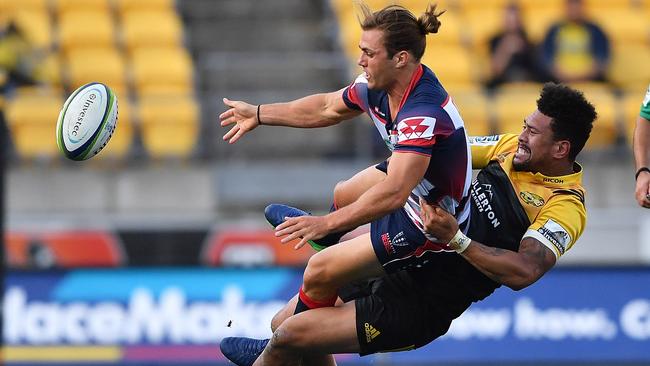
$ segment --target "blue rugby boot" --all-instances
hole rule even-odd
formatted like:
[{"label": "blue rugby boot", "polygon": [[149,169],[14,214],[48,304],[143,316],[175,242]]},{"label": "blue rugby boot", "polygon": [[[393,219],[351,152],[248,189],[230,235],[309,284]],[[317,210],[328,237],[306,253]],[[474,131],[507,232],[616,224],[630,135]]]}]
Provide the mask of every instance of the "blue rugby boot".
[{"label": "blue rugby boot", "polygon": [[[311,214],[297,208],[281,204],[270,204],[265,209],[265,219],[274,227],[276,227],[285,221],[284,217],[293,217],[306,216]],[[328,234],[322,238],[314,240],[308,240],[309,245],[316,251],[320,251],[327,247],[338,243],[341,238],[346,232],[337,232]]]},{"label": "blue rugby boot", "polygon": [[225,337],[220,344],[220,349],[223,355],[230,361],[239,366],[251,366],[264,350],[270,339],[261,339],[261,340],[243,337]]}]

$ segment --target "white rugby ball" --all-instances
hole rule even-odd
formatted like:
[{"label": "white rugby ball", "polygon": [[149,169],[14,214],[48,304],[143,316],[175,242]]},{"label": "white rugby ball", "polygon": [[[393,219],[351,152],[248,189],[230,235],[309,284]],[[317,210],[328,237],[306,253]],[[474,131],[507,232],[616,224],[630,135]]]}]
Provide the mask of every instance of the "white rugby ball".
[{"label": "white rugby ball", "polygon": [[101,83],[93,82],[80,87],[71,94],[64,104],[57,121],[56,136],[58,148],[67,158],[78,161],[88,159],[94,156],[104,148],[110,139],[116,127],[118,111],[117,97],[109,87]]}]

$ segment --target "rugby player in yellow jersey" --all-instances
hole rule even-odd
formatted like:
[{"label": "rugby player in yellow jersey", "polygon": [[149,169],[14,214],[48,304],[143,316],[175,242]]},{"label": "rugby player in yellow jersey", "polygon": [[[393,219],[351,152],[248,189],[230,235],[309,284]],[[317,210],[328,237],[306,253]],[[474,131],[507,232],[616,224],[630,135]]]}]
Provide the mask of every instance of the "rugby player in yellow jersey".
[{"label": "rugby player in yellow jersey", "polygon": [[221,347],[227,357],[239,365],[334,365],[333,353],[357,353],[364,355],[379,352],[413,349],[424,345],[446,333],[453,319],[457,318],[473,303],[485,298],[502,285],[519,291],[541,278],[576,241],[582,233],[586,224],[585,193],[581,183],[582,167],[574,161],[588,139],[597,112],[580,92],[565,86],[550,83],[545,85],[537,102],[537,109],[528,116],[522,116],[524,130],[518,135],[505,135],[470,138],[473,167],[480,170],[470,189],[471,214],[468,232],[462,233],[454,217],[442,209],[420,202],[423,208],[422,217],[426,231],[448,245],[420,253],[421,262],[407,269],[359,284],[351,284],[338,292],[341,299],[335,307],[314,309],[292,316],[296,301],[295,297],[272,321],[274,333],[271,341],[240,338],[225,338]]}]

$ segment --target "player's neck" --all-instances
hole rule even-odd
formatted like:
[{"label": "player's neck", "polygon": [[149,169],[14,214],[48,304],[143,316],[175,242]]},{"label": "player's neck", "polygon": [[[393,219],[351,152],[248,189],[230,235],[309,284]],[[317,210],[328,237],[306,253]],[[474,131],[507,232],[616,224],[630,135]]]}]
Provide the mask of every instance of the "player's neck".
[{"label": "player's neck", "polygon": [[399,107],[404,96],[406,94],[414,74],[418,69],[418,64],[409,64],[398,71],[395,79],[392,85],[388,87],[386,91],[388,95],[389,103],[391,114],[391,118],[394,119],[399,111]]},{"label": "player's neck", "polygon": [[567,161],[562,161],[558,162],[549,165],[539,170],[539,174],[540,173],[548,177],[553,177],[569,175],[574,173],[574,163]]}]

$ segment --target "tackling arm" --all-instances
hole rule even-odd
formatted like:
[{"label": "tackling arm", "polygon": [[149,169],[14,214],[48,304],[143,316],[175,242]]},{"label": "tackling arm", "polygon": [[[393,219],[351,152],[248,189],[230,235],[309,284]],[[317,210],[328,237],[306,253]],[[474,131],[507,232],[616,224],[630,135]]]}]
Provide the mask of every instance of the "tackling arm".
[{"label": "tackling arm", "polygon": [[540,241],[530,237],[525,237],[521,240],[518,252],[500,248],[491,247],[470,239],[463,235],[459,230],[457,221],[453,216],[442,209],[428,204],[421,199],[420,204],[422,210],[421,214],[426,231],[438,238],[443,242],[449,242],[449,246],[457,251],[471,264],[488,277],[497,282],[516,290],[523,289],[536,281],[554,265],[556,261],[555,254]]},{"label": "tackling arm", "polygon": [[492,247],[487,246],[478,242],[474,241],[461,254],[465,259],[484,274],[493,280],[509,287],[514,290],[520,290],[530,285],[535,282],[545,274],[556,263],[556,258],[553,252],[536,239],[527,237],[520,242],[519,252],[515,252],[510,250]]}]

